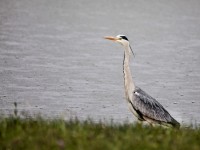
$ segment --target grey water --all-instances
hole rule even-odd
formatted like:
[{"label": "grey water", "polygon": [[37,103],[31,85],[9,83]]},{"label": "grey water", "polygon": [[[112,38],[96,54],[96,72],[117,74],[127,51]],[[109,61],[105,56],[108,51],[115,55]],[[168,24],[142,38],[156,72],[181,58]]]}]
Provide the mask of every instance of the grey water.
[{"label": "grey water", "polygon": [[15,101],[17,105],[18,112],[26,112],[32,115],[38,114],[48,118],[61,118],[68,119],[75,116],[82,120],[90,118],[96,121],[100,120],[111,121],[122,123],[125,121],[132,122],[136,120],[128,110],[125,100],[124,92],[122,67],[123,55],[123,50],[122,46],[103,39],[104,36],[113,35],[124,34],[128,37],[135,54],[131,61],[131,67],[134,83],[159,101],[169,112],[173,117],[183,124],[188,124],[193,123],[200,124],[200,6],[200,0],[176,0],[172,1],[158,0],[147,1],[143,0],[134,0],[130,1],[112,0],[108,1],[104,0],[99,1],[93,0],[31,0],[0,0],[0,115],[8,115],[13,114],[14,106]]}]

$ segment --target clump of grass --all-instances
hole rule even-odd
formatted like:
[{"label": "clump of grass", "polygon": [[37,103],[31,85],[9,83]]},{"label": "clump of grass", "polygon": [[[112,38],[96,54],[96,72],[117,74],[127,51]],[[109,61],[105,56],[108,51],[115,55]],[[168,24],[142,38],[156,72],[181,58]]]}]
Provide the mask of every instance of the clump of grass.
[{"label": "clump of grass", "polygon": [[83,122],[81,122],[76,119],[71,120],[67,121],[59,120],[46,120],[39,117],[37,118],[20,119],[19,117],[11,117],[7,118],[0,118],[0,149],[30,149],[75,149],[96,149],[94,150],[103,149],[113,149],[117,150],[126,149],[149,150],[158,149],[167,150],[165,149],[175,150],[179,149],[182,150],[186,149],[195,150],[200,150],[200,128],[192,129],[194,128],[183,128],[179,130],[169,128],[167,129],[160,127],[144,127],[138,124],[125,124],[121,125],[117,124],[111,124],[95,123],[91,120],[87,120]]}]

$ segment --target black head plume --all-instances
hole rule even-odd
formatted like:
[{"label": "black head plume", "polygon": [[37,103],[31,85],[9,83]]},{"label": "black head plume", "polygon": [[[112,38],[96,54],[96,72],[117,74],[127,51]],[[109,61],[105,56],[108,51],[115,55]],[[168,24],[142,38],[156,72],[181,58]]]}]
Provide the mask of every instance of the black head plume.
[{"label": "black head plume", "polygon": [[125,40],[129,41],[127,37],[124,35],[120,35],[116,36],[119,37]]}]

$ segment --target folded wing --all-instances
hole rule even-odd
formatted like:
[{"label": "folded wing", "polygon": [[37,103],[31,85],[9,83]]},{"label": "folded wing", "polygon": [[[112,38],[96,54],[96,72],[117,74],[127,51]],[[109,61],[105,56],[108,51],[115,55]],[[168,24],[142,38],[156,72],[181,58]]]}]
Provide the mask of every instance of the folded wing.
[{"label": "folded wing", "polygon": [[137,86],[133,94],[133,98],[131,102],[135,110],[141,115],[142,115],[143,119],[147,118],[154,121],[155,122],[162,124],[162,123],[171,124],[172,126],[176,126],[180,124],[168,113],[168,112],[161,104],[141,89],[138,87]]}]

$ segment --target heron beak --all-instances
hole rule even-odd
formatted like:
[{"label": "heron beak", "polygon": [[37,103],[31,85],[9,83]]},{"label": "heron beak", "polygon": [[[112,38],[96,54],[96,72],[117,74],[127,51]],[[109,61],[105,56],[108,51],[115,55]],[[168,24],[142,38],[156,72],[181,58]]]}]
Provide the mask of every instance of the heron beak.
[{"label": "heron beak", "polygon": [[106,36],[103,38],[114,41],[121,40],[119,38],[110,36]]}]

